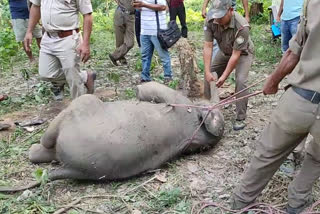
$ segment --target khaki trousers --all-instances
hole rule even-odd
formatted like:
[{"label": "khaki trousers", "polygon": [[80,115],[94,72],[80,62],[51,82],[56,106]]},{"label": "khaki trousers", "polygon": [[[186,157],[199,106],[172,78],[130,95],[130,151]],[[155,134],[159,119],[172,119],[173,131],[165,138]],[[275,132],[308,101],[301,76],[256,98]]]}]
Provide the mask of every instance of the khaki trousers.
[{"label": "khaki trousers", "polygon": [[[235,73],[236,85],[235,92],[237,92],[247,87],[248,77],[249,71],[251,67],[253,60],[253,56],[254,55],[251,54],[247,55],[241,55],[235,69]],[[214,59],[211,66],[211,73],[216,72],[219,78],[221,76],[226,68],[230,58],[230,56],[226,56],[219,50]],[[236,102],[236,119],[238,120],[242,120],[246,118],[246,113],[247,109],[248,99],[243,99],[243,100]],[[210,90],[210,85],[205,79],[204,82],[204,96],[208,99],[212,98],[211,97]],[[237,96],[237,97],[241,97],[246,95],[250,92],[246,91]]]},{"label": "khaki trousers", "polygon": [[131,48],[133,47],[134,43],[134,39],[135,17],[134,15],[130,15],[123,12],[119,9],[116,9],[114,16],[114,28],[116,39],[116,48],[112,55],[115,60],[118,60],[124,57]]},{"label": "khaki trousers", "polygon": [[290,88],[285,93],[281,99],[277,108],[273,113],[270,123],[265,129],[259,141],[255,152],[249,167],[246,171],[239,185],[235,190],[234,195],[235,202],[244,203],[250,203],[254,201],[262,191],[281,164],[286,158],[309,133],[313,136],[313,140],[309,144],[306,150],[306,155],[302,165],[301,171],[291,183],[288,189],[288,202],[291,207],[296,208],[302,206],[310,199],[312,187],[320,175],[320,105],[309,102],[296,93]]},{"label": "khaki trousers", "polygon": [[80,72],[80,57],[77,53],[76,49],[80,43],[81,39],[80,33],[76,33],[74,30],[73,35],[64,38],[60,38],[54,33],[50,33],[50,38],[47,33],[44,34],[41,42],[41,46],[39,60],[39,74],[41,79],[46,81],[50,81],[56,87],[62,86],[66,83],[68,83],[70,90],[71,95],[73,99],[88,92],[84,84],[87,82],[87,72]]}]

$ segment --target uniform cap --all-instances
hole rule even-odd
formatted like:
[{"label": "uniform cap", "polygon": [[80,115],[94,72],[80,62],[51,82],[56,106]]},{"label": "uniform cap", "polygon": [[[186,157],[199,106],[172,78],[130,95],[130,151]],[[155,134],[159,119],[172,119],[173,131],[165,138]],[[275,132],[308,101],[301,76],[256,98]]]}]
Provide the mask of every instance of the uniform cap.
[{"label": "uniform cap", "polygon": [[213,0],[212,3],[211,7],[208,12],[208,16],[207,14],[208,20],[209,20],[217,18],[221,18],[226,15],[226,14],[228,10],[232,5],[232,1],[230,0]]}]

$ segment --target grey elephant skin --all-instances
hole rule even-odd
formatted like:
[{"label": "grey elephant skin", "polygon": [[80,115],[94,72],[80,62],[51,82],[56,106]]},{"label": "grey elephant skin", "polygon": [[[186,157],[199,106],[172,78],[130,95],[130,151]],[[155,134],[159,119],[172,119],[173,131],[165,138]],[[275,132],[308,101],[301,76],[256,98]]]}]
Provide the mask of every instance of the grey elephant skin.
[{"label": "grey elephant skin", "polygon": [[194,139],[190,141],[192,135],[208,111],[193,108],[175,107],[168,105],[172,103],[181,104],[193,104],[190,100],[174,90],[158,83],[151,82],[138,86],[137,96],[140,101],[121,101],[104,103],[93,95],[84,95],[76,99],[52,121],[41,139],[41,143],[32,145],[29,152],[30,161],[34,163],[49,162],[56,160],[62,163],[62,167],[49,172],[49,180],[66,179],[89,180],[116,180],[128,178],[149,170],[158,168],[164,163],[185,153],[191,153],[214,146],[222,137],[224,128],[224,118],[220,111],[216,109],[211,112],[197,133]]}]

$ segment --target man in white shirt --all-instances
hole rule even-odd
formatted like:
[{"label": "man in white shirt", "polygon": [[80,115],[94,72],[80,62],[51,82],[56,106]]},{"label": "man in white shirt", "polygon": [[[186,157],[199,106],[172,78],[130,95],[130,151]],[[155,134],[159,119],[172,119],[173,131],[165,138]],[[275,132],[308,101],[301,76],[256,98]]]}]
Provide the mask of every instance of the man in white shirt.
[{"label": "man in white shirt", "polygon": [[167,7],[166,0],[143,0],[141,1],[134,1],[133,6],[137,9],[141,9],[141,33],[140,40],[141,44],[142,64],[141,82],[146,82],[151,81],[150,73],[150,69],[152,57],[154,49],[156,49],[160,57],[163,66],[164,72],[165,84],[172,80],[171,62],[170,55],[168,50],[162,48],[159,42],[157,35],[158,29],[157,24],[156,11],[158,12],[159,22],[159,29],[167,29],[166,18],[166,13]]}]

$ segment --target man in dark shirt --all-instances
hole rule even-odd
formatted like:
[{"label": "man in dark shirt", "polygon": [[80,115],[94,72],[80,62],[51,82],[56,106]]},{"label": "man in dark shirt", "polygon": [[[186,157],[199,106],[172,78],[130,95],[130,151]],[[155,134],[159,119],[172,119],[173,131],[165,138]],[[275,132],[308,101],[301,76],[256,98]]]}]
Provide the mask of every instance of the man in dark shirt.
[{"label": "man in dark shirt", "polygon": [[[27,30],[29,19],[29,9],[27,0],[9,0],[9,3],[12,20],[12,24],[16,39],[17,42],[22,42],[22,45]],[[36,38],[38,46],[40,49],[40,45],[42,34],[40,27],[37,25],[33,32],[33,36]],[[28,52],[24,47],[24,50],[29,58],[30,62],[34,60],[32,55],[31,48]]]},{"label": "man in dark shirt", "polygon": [[183,0],[168,0],[170,16],[170,20],[176,20],[176,18],[178,15],[180,22],[182,28],[181,29],[182,37],[187,38],[188,28],[187,30],[186,19],[186,15],[185,8]]}]

